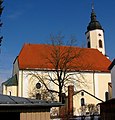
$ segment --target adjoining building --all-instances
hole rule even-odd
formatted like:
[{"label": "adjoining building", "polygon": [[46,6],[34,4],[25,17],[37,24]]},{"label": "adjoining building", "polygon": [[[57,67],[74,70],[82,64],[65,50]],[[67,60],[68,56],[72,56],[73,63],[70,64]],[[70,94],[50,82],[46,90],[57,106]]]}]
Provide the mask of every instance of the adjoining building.
[{"label": "adjoining building", "polygon": [[114,59],[109,67],[109,70],[111,70],[111,79],[112,83],[111,84],[112,98],[109,100],[100,104],[101,118],[101,119],[106,120],[114,120],[115,118],[115,59]]},{"label": "adjoining building", "polygon": [[26,98],[20,97],[11,96],[5,95],[0,94],[0,118],[4,120],[10,119],[13,120],[31,120],[29,119],[34,120],[50,120],[50,109],[53,107],[58,107],[62,105],[61,103],[55,102],[51,102],[39,100]]},{"label": "adjoining building", "polygon": [[111,80],[112,88],[111,86],[112,90],[112,98],[115,98],[115,59],[114,59],[109,67],[109,69],[111,72]]},{"label": "adjoining building", "polygon": [[[73,81],[71,82],[74,83],[75,90],[77,94],[75,96],[73,100],[75,104],[74,105],[75,110],[74,113],[78,115],[78,111],[81,106],[81,102],[84,98],[84,103],[87,104],[94,103],[92,104],[97,104],[101,101],[104,101],[109,98],[109,94],[110,94],[108,89],[109,85],[111,82],[111,74],[109,69],[108,71],[108,68],[111,63],[111,62],[106,56],[105,48],[104,35],[104,31],[102,27],[99,22],[96,18],[96,13],[95,15],[94,9],[92,9],[91,16],[91,20],[87,28],[86,36],[87,40],[87,48],[73,47],[72,48],[77,55],[79,51],[81,51],[81,55],[75,60],[74,60],[70,63],[76,65],[76,68],[71,70],[72,75],[73,74],[77,76],[72,76],[76,79],[76,77],[80,80],[85,80],[86,85],[79,87],[78,86],[79,82]],[[33,90],[38,83],[40,84],[38,79],[30,75],[30,73],[46,75],[48,74],[52,75],[53,79],[54,75],[52,71],[55,68],[50,64],[48,62],[46,58],[50,57],[50,56],[52,52],[52,45],[40,44],[24,44],[19,54],[13,63],[13,73],[11,78],[2,84],[3,86],[3,94],[29,98],[32,95],[29,95],[34,93]],[[48,87],[53,90],[57,90],[57,87],[51,82]],[[69,48],[69,46],[59,46],[62,51]],[[63,92],[65,92],[64,89]]]}]

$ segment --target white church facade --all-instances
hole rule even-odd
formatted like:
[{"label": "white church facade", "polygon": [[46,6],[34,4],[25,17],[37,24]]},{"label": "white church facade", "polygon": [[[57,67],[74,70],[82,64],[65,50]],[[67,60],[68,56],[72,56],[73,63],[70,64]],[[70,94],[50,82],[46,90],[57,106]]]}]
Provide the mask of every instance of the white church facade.
[{"label": "white church facade", "polygon": [[[77,61],[73,61],[76,66],[81,66],[71,71],[71,73],[75,79],[80,79],[78,80],[84,81],[85,85],[77,85],[82,83],[83,82],[79,83],[73,80],[70,84],[73,84],[75,89],[74,90],[75,92],[73,101],[75,110],[74,109],[74,114],[77,115],[80,107],[81,107],[81,100],[85,100],[84,101],[85,104],[95,104],[95,105],[107,99],[109,94],[108,86],[111,81],[111,75],[110,70],[108,70],[109,65],[110,66],[111,62],[106,56],[104,38],[104,31],[102,27],[98,21],[97,22],[96,15],[93,8],[91,14],[91,20],[87,28],[86,36],[87,42],[87,48],[85,48],[73,47],[75,53],[79,53],[78,52],[80,49],[82,54],[78,59],[77,57]],[[51,71],[55,69],[46,61],[46,59],[51,53],[52,45],[38,44],[24,44],[19,54],[16,58],[13,64],[13,73],[11,78],[2,84],[3,88],[3,94],[22,97],[27,97],[27,98],[35,96],[36,92],[34,90],[39,81],[38,77],[37,79],[29,73],[34,73],[34,75],[42,74],[40,75],[46,76],[50,74],[54,79],[54,73]],[[59,88],[52,82],[51,81],[48,85],[49,88],[53,90],[57,90]],[[67,48],[69,48],[69,46],[60,46],[60,50]],[[63,88],[63,92],[66,93],[66,92]],[[41,86],[44,88],[42,85]]]}]

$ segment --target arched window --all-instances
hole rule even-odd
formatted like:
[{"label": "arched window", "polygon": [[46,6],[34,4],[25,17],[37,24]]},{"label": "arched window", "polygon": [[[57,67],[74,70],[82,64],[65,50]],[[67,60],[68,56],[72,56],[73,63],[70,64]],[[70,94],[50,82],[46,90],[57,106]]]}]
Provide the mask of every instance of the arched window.
[{"label": "arched window", "polygon": [[10,91],[9,91],[9,92],[10,97],[12,92]]},{"label": "arched window", "polygon": [[102,48],[103,47],[102,44],[102,40],[99,40],[99,47]]},{"label": "arched window", "polygon": [[65,104],[66,100],[66,94],[64,93],[62,93],[62,104]]},{"label": "arched window", "polygon": [[89,40],[87,44],[88,48],[90,48],[90,42]]},{"label": "arched window", "polygon": [[41,99],[41,94],[39,93],[36,94],[36,99],[42,100]]},{"label": "arched window", "polygon": [[84,98],[81,98],[81,106],[84,106],[85,105],[85,101]]},{"label": "arched window", "polygon": [[105,99],[106,101],[109,100],[109,93],[107,92],[105,92]]}]

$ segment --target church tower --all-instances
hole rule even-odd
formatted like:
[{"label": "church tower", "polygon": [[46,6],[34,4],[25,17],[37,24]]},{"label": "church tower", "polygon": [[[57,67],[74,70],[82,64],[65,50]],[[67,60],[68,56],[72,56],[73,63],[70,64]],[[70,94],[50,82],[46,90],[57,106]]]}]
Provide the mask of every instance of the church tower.
[{"label": "church tower", "polygon": [[103,55],[105,55],[105,50],[104,35],[104,31],[100,23],[99,22],[98,20],[97,22],[95,11],[94,13],[94,8],[92,4],[92,8],[91,17],[90,16],[91,19],[88,26],[87,27],[87,32],[85,33],[86,35],[87,43],[87,47],[90,48],[98,49],[101,53],[102,52]]}]

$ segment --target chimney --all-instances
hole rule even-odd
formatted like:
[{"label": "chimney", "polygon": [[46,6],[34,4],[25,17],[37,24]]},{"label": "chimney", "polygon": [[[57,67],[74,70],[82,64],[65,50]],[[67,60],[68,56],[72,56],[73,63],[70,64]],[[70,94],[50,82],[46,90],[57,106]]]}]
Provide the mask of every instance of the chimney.
[{"label": "chimney", "polygon": [[74,91],[74,87],[75,86],[71,85],[69,86],[68,87],[68,114],[71,118],[73,115],[73,97]]}]

